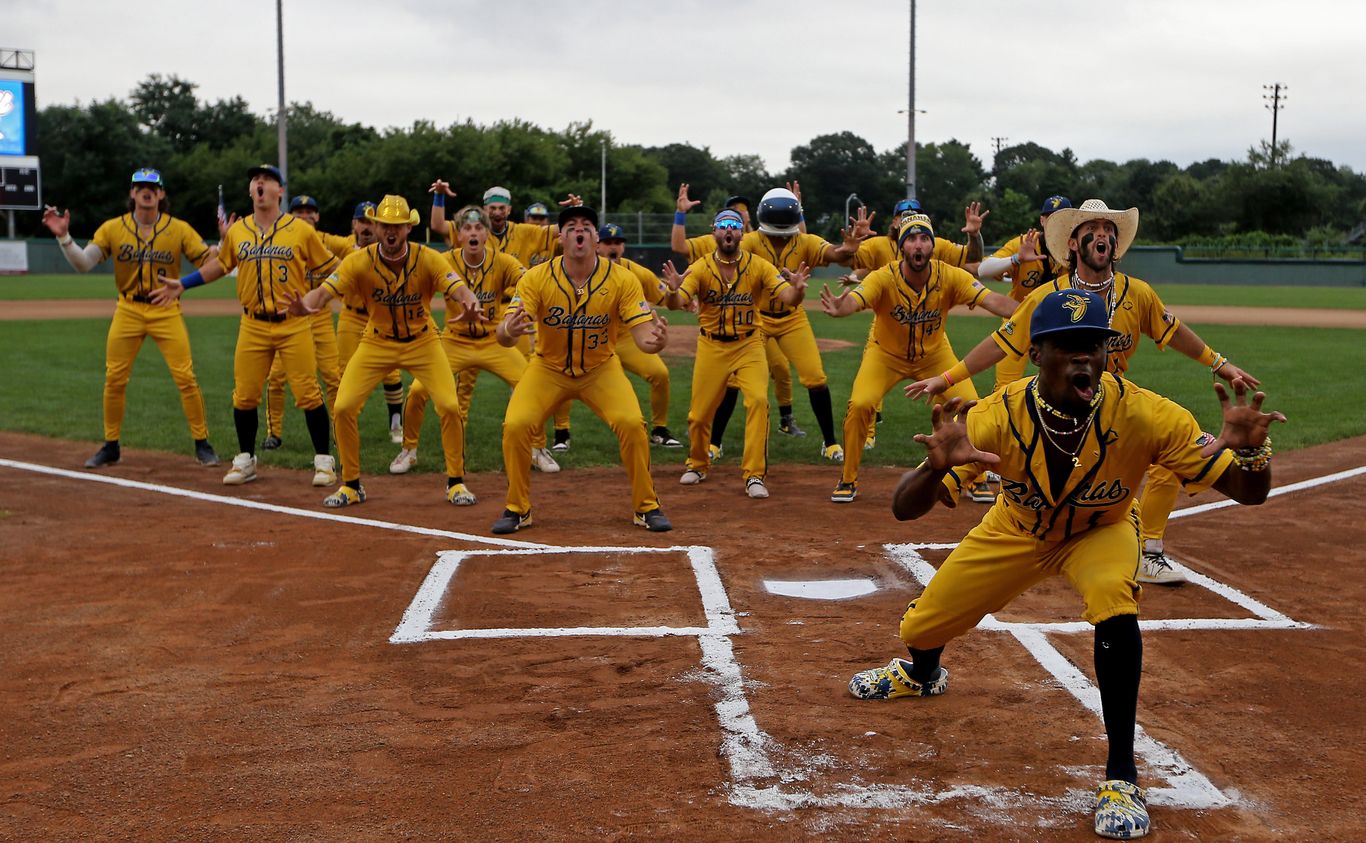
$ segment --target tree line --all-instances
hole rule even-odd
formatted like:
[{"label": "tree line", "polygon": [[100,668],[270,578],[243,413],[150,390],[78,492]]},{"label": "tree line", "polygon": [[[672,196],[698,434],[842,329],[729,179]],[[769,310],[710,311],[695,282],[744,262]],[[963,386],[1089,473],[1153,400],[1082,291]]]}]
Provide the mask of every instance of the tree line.
[{"label": "tree line", "polygon": [[[681,142],[657,147],[623,143],[585,121],[556,131],[517,119],[484,126],[467,121],[439,127],[428,121],[383,130],[344,121],[307,103],[294,103],[287,112],[289,195],[306,193],[320,200],[323,230],[345,232],[355,204],[399,192],[426,212],[423,194],[436,176],[451,182],[463,201],[478,202],[485,187],[499,183],[511,189],[517,210],[536,200],[550,204],[572,192],[598,204],[602,147],[607,145],[608,210],[614,214],[670,213],[680,181],[710,210],[737,192],[757,200],[769,188],[799,179],[810,229],[831,237],[838,231],[850,192],[879,213],[878,228],[905,191],[905,144],[882,152],[851,131],[822,135],[792,149],[790,168],[772,174],[757,155],[715,156],[709,149]],[[1253,147],[1241,162],[1211,159],[1182,168],[1166,160],[1079,161],[1069,148],[1057,152],[1031,142],[1002,147],[988,166],[957,139],[939,143],[917,144],[917,196],[950,239],[956,235],[964,205],[976,199],[992,210],[983,232],[988,243],[1001,242],[1037,223],[1038,207],[1049,194],[1102,198],[1112,207],[1139,207],[1143,215],[1138,239],[1147,243],[1257,242],[1334,244],[1366,217],[1366,175],[1322,159],[1293,154],[1288,142]],[[102,220],[124,212],[129,174],[138,167],[152,166],[164,173],[173,212],[209,236],[216,230],[217,189],[221,183],[229,212],[249,210],[244,172],[256,163],[277,161],[275,117],[253,114],[241,97],[209,102],[198,99],[192,81],[153,74],[136,86],[127,99],[43,107],[37,114],[37,142],[42,160],[44,202],[74,209],[72,232],[88,237]],[[20,216],[24,236],[45,234],[35,213]]]}]

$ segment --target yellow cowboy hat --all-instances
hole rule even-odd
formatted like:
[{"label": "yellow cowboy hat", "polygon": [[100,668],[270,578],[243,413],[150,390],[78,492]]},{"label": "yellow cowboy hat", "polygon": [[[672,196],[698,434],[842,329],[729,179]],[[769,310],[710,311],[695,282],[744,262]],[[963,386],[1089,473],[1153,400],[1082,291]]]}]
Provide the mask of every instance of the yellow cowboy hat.
[{"label": "yellow cowboy hat", "polygon": [[415,225],[419,223],[419,214],[415,209],[411,209],[404,197],[393,195],[385,195],[377,207],[365,210],[365,217],[373,222],[400,225],[404,224]]},{"label": "yellow cowboy hat", "polygon": [[1108,220],[1116,226],[1117,238],[1114,257],[1117,262],[1123,256],[1135,238],[1139,220],[1139,210],[1133,207],[1123,211],[1109,209],[1103,200],[1087,199],[1080,207],[1059,209],[1049,214],[1045,223],[1045,234],[1046,246],[1055,261],[1066,264],[1069,258],[1068,241],[1077,227],[1090,220]]}]

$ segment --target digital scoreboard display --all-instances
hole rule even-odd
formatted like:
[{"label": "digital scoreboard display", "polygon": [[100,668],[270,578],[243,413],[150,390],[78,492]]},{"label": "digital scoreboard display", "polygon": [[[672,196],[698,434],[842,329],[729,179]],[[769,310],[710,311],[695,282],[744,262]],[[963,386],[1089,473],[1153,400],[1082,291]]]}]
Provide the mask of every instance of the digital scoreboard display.
[{"label": "digital scoreboard display", "polygon": [[41,210],[41,173],[36,142],[36,108],[32,51],[0,49],[0,209],[19,210]]},{"label": "digital scoreboard display", "polygon": [[19,80],[0,78],[0,156],[27,156],[32,154],[33,110],[33,84]]}]

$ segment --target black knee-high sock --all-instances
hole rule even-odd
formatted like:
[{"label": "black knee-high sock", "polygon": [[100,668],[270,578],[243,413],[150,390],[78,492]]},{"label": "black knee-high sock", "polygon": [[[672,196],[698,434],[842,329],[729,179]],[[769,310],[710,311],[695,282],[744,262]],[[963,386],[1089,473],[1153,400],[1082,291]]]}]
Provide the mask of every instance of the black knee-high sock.
[{"label": "black knee-high sock", "polygon": [[1142,642],[1137,615],[1120,615],[1098,623],[1095,628],[1094,663],[1101,700],[1103,717],[1109,745],[1106,773],[1107,780],[1117,779],[1138,784],[1133,748],[1138,694],[1142,667]]},{"label": "black knee-high sock", "polygon": [[725,429],[734,412],[740,392],[738,388],[728,387],[713,417],[711,433],[711,445],[721,445]]},{"label": "black knee-high sock", "polygon": [[909,647],[913,668],[910,674],[912,679],[921,683],[926,683],[932,680],[940,667],[940,658],[944,648],[940,647],[935,649],[921,650]]},{"label": "black knee-high sock", "polygon": [[793,412],[792,405],[779,405],[779,411],[780,417],[784,417],[791,416]]},{"label": "black knee-high sock", "polygon": [[234,407],[233,412],[234,423],[239,443],[239,453],[245,453],[254,454],[255,441],[259,426],[258,409],[245,410]]},{"label": "black knee-high sock", "polygon": [[813,387],[808,390],[810,402],[822,434],[825,447],[836,443],[831,395],[828,386],[823,385],[818,387]]},{"label": "black knee-high sock", "polygon": [[318,407],[304,412],[307,427],[314,447],[314,454],[328,454],[330,450],[330,425],[326,405],[321,403]]}]

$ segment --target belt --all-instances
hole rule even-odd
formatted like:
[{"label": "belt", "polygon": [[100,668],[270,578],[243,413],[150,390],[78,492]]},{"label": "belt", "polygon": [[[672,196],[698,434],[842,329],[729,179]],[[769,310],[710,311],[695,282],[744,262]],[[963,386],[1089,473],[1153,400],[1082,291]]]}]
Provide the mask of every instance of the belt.
[{"label": "belt", "polygon": [[741,340],[747,339],[755,334],[755,331],[750,331],[740,335],[720,335],[706,331],[706,330],[699,328],[699,334],[704,337],[720,342],[735,342]]},{"label": "belt", "polygon": [[137,303],[154,304],[154,303],[150,297],[142,294],[136,294],[129,296],[124,296],[125,300]]},{"label": "belt", "polygon": [[345,309],[361,315],[368,315],[368,311],[366,307],[363,306],[358,308],[356,307],[352,307],[348,305],[344,305]]},{"label": "belt", "polygon": [[376,336],[386,340],[404,344],[409,343],[421,338],[429,329],[430,325],[424,325],[420,331],[408,337],[398,337],[382,333],[379,329],[372,329]]},{"label": "belt", "polygon": [[244,314],[255,320],[272,323],[283,323],[288,317],[288,313],[253,312],[244,307],[243,310]]},{"label": "belt", "polygon": [[760,312],[762,316],[773,318],[784,318],[793,315],[798,311],[794,310],[790,310],[781,312],[762,310]]}]

